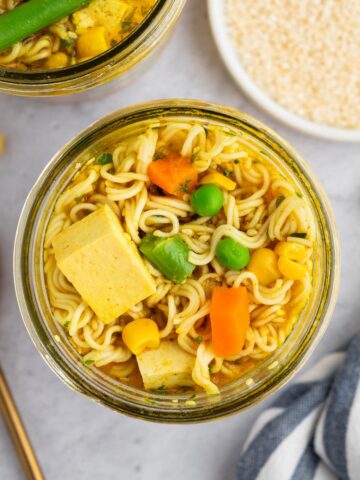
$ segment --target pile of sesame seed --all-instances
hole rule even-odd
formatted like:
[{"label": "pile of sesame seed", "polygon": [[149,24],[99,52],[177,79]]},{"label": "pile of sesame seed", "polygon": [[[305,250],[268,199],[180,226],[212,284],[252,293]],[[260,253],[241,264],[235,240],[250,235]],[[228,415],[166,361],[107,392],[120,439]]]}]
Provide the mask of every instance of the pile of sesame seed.
[{"label": "pile of sesame seed", "polygon": [[254,81],[271,97],[288,110],[321,124],[351,129],[360,129],[360,0],[227,0],[227,12],[232,36],[242,64]]}]

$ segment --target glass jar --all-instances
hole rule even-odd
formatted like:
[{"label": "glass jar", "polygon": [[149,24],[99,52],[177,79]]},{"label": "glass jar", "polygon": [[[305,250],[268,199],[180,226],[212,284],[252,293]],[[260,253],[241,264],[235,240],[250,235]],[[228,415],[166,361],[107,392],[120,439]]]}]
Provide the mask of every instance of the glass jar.
[{"label": "glass jar", "polygon": [[[311,169],[298,153],[275,133],[259,122],[245,114],[231,108],[197,101],[183,100],[169,100],[148,103],[120,110],[98,121],[80,134],[57,153],[42,173],[28,196],[20,219],[15,243],[14,262],[14,274],[18,301],[25,324],[36,347],[50,367],[65,383],[75,390],[119,412],[158,422],[188,423],[205,421],[240,411],[257,403],[286,383],[309,356],[326,328],[335,304],[339,281],[339,247],[336,227],[327,197]],[[87,368],[52,315],[45,285],[43,262],[43,244],[47,225],[57,199],[84,162],[117,141],[121,134],[129,134],[159,118],[190,120],[238,129],[245,140],[261,152],[268,151],[269,159],[291,178],[299,190],[307,199],[313,211],[317,233],[317,248],[314,260],[314,271],[311,298],[284,344],[268,358],[256,366],[254,370],[220,389],[220,395],[210,396],[200,392],[192,397],[188,394],[175,395],[146,392],[120,383],[94,368]]]},{"label": "glass jar", "polygon": [[122,80],[129,81],[145,63],[144,59],[166,40],[167,36],[174,25],[185,4],[186,0],[158,0],[155,6],[144,22],[119,44],[94,58],[65,68],[49,71],[16,71],[0,66],[0,92],[9,94],[35,96],[54,96],[81,92],[105,84],[118,77]]}]

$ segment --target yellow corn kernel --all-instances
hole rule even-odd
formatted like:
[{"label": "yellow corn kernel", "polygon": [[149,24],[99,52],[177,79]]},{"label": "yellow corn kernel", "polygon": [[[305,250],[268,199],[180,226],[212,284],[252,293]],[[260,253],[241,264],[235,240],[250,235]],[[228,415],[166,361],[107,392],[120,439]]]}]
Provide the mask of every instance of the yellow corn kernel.
[{"label": "yellow corn kernel", "polygon": [[77,53],[80,59],[88,58],[96,56],[106,51],[109,47],[106,28],[102,26],[90,28],[84,33],[78,37],[77,44]]},{"label": "yellow corn kernel", "polygon": [[247,268],[257,276],[258,280],[262,285],[266,286],[273,282],[282,276],[280,272],[277,265],[278,261],[278,257],[274,251],[270,249],[264,248],[260,249],[256,250],[252,253],[250,262]]},{"label": "yellow corn kernel", "polygon": [[236,183],[227,177],[217,172],[212,172],[214,173],[210,173],[201,179],[199,183],[202,184],[210,184],[208,183],[214,184],[228,191],[233,191],[236,187]]},{"label": "yellow corn kernel", "polygon": [[0,136],[0,156],[4,151],[4,149],[5,143],[4,137],[1,133]]},{"label": "yellow corn kernel", "polygon": [[303,259],[306,256],[307,250],[305,246],[298,243],[285,241],[277,244],[275,248],[275,252],[280,256],[284,256],[292,260],[299,261]]},{"label": "yellow corn kernel", "polygon": [[47,59],[46,64],[47,68],[52,69],[63,68],[67,66],[68,64],[68,57],[65,53],[61,52],[58,52],[53,54]]},{"label": "yellow corn kernel", "polygon": [[147,348],[157,348],[160,344],[160,336],[158,327],[155,321],[145,318],[137,319],[132,321],[125,326],[122,333],[122,338],[125,344],[133,354],[138,355],[142,353]]},{"label": "yellow corn kernel", "polygon": [[305,266],[302,265],[284,256],[279,256],[278,266],[279,270],[284,277],[291,280],[301,280],[305,276],[307,271]]}]

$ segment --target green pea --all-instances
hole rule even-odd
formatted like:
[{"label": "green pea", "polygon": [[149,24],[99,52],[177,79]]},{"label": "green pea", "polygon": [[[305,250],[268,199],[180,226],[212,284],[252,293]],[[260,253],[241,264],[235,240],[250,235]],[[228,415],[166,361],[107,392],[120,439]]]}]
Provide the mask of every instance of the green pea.
[{"label": "green pea", "polygon": [[216,257],[220,264],[226,268],[233,270],[239,270],[245,268],[249,264],[250,258],[250,254],[249,249],[245,247],[236,241],[229,237],[226,237],[220,240],[216,248]]},{"label": "green pea", "polygon": [[201,216],[208,217],[216,215],[221,209],[223,205],[224,201],[224,197],[222,191],[216,185],[212,184],[205,184],[197,189],[192,195],[190,200],[191,206],[196,213]]}]

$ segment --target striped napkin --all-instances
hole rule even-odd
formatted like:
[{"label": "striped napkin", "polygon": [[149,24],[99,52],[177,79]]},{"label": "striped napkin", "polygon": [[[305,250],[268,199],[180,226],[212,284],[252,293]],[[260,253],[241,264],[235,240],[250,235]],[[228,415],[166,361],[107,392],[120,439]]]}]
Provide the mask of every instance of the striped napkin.
[{"label": "striped napkin", "polygon": [[237,471],[237,480],[332,480],[337,479],[360,480],[360,333],[352,340],[347,351],[329,354],[304,374],[293,381],[288,389],[266,410],[257,419],[243,448]]}]

